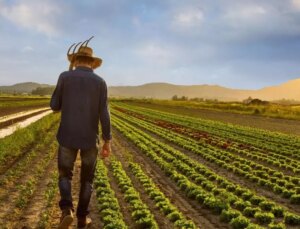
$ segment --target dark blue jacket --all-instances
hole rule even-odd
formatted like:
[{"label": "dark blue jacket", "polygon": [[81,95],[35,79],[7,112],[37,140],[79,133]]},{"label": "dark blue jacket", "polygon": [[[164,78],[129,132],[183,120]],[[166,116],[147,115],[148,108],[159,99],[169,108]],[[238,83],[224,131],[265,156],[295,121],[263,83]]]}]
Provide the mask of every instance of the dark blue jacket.
[{"label": "dark blue jacket", "polygon": [[107,86],[105,81],[100,77],[94,73],[92,69],[85,67],[78,67],[74,70],[64,72],[60,74],[55,90],[53,93],[50,104],[51,109],[55,111],[61,111],[61,120],[57,136],[58,143],[66,147],[80,149],[88,149],[94,147],[99,138],[99,121],[100,119],[102,130],[102,138],[105,140],[110,140],[112,136],[111,135],[110,114],[109,113],[107,97]]}]

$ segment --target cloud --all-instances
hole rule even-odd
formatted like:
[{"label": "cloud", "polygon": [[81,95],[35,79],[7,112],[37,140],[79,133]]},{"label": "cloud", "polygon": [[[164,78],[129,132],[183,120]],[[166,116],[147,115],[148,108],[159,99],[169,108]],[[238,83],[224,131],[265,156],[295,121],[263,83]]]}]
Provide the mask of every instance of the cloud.
[{"label": "cloud", "polygon": [[33,47],[29,46],[26,46],[22,48],[22,52],[30,52],[34,51]]},{"label": "cloud", "polygon": [[263,16],[266,15],[267,11],[263,6],[254,4],[252,5],[244,5],[230,8],[226,14],[225,13],[225,18],[227,18],[233,20],[244,20],[248,21],[257,20],[258,18]]},{"label": "cloud", "polygon": [[151,42],[147,42],[136,49],[135,53],[141,58],[142,58],[145,63],[154,63],[161,66],[165,66],[171,64],[175,55],[173,53],[174,49],[173,51],[170,47],[163,46],[159,44]]},{"label": "cloud", "polygon": [[175,26],[183,27],[187,27],[189,28],[201,25],[202,21],[203,23],[204,17],[203,13],[200,9],[191,8],[187,9],[181,10],[175,14],[174,19]]},{"label": "cloud", "polygon": [[0,0],[0,26],[2,32],[0,46],[0,85],[4,82],[33,81],[37,79],[41,82],[56,83],[58,73],[67,68],[66,51],[72,43],[84,40],[91,36],[96,35],[90,44],[94,49],[95,54],[104,59],[104,65],[95,71],[106,78],[110,85],[138,84],[154,81],[163,81],[184,84],[210,83],[236,87],[240,86],[253,88],[275,83],[299,76],[300,69],[300,0],[242,0],[221,0],[217,1],[205,0],[188,0],[184,1],[164,0],[141,1],[137,0],[92,0],[88,1],[76,0],[69,1],[51,0]]},{"label": "cloud", "polygon": [[14,24],[19,27],[20,27],[36,31],[44,34],[48,36],[55,36],[59,34],[58,23],[58,17],[62,12],[61,8],[54,3],[54,1],[47,0],[43,1],[35,0],[29,0],[25,1],[19,0],[14,3],[15,4],[4,3],[4,0],[1,4],[0,15]]},{"label": "cloud", "polygon": [[300,0],[291,0],[291,3],[294,8],[298,10],[300,10]]}]

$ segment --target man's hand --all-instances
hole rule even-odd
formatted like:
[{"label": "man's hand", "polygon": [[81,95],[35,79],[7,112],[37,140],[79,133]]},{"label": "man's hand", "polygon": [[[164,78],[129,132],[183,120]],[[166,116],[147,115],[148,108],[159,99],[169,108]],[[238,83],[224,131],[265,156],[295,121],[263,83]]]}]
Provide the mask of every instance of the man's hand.
[{"label": "man's hand", "polygon": [[102,147],[100,154],[101,157],[104,158],[109,157],[111,150],[111,145],[110,141],[105,141]]}]

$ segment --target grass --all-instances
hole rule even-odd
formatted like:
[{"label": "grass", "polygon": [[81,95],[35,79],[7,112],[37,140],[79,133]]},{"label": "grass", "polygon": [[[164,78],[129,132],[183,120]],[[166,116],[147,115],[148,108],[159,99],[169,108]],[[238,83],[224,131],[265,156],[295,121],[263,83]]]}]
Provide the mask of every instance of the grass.
[{"label": "grass", "polygon": [[49,97],[35,96],[24,96],[0,95],[0,116],[4,116],[9,115],[15,113],[26,111],[26,110],[40,108],[45,107],[49,107],[50,99]]},{"label": "grass", "polygon": [[41,97],[0,97],[0,109],[5,108],[23,107],[27,107],[49,105],[49,98]]},{"label": "grass", "polygon": [[120,99],[118,100],[114,99],[110,99],[113,101],[125,101],[125,102],[137,105],[142,104],[146,106],[163,106],[165,107],[182,109],[183,108],[193,110],[205,109],[232,113],[253,115],[276,118],[289,119],[300,120],[300,104],[289,105],[285,105],[272,103],[265,105],[258,105],[252,104],[248,105],[240,102],[230,102],[208,101],[177,101],[169,100],[147,99]]},{"label": "grass", "polygon": [[30,125],[26,128],[17,130],[15,133],[0,140],[0,167],[8,162],[8,161],[18,157],[28,148],[45,136],[42,134],[47,132],[50,128],[58,122],[59,118],[59,114],[51,114],[46,116],[34,123]]}]

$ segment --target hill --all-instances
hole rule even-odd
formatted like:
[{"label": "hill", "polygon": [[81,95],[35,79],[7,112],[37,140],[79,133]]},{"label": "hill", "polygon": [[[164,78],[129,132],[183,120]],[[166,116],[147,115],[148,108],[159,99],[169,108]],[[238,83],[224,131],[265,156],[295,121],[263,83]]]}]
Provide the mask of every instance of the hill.
[{"label": "hill", "polygon": [[127,97],[146,98],[169,99],[173,96],[176,95],[180,97],[182,96],[186,96],[189,98],[195,98],[195,97],[207,99],[217,99],[221,101],[241,101],[250,96],[253,98],[257,98],[270,101],[277,100],[287,99],[288,100],[296,100],[300,101],[300,79],[296,79],[287,82],[283,84],[277,86],[267,87],[262,89],[256,90],[248,90],[232,89],[215,85],[189,85],[191,86],[176,85],[164,83],[154,83],[146,84],[138,86],[111,86],[109,89],[109,95],[113,97]]},{"label": "hill", "polygon": [[20,83],[9,86],[0,86],[0,93],[31,93],[31,92],[39,87],[43,88],[44,87],[48,87],[52,85],[45,84],[41,84],[33,82],[26,82],[24,83]]},{"label": "hill", "polygon": [[[286,99],[284,100],[295,100],[300,101],[300,79],[294,79],[280,85],[267,87],[257,90],[248,90],[232,89],[216,85],[177,85],[166,83],[152,83],[136,86],[109,86],[109,96],[114,97],[129,98],[127,97],[142,98],[171,99],[175,94],[179,97],[184,96],[191,98],[216,99],[220,101],[242,101],[250,96],[253,98],[257,98],[270,101]],[[30,93],[34,90],[40,91],[40,88],[51,94],[53,90],[53,85],[35,83],[33,82],[28,82],[24,83],[21,83],[10,86],[0,86],[0,93]]]}]

